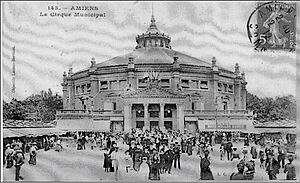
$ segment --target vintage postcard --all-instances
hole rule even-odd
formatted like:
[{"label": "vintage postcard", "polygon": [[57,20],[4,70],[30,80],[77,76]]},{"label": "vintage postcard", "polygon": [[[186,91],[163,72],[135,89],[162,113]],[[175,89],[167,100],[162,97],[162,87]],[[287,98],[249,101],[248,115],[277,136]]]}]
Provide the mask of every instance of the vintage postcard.
[{"label": "vintage postcard", "polygon": [[297,87],[297,65],[299,68],[299,3],[294,1],[202,2],[134,1],[117,2],[99,1],[33,1],[25,2],[1,1],[1,8],[1,115],[1,181],[50,181],[135,182],[158,181],[164,182],[233,181],[250,180],[256,182],[276,180],[281,181],[299,180],[299,116],[297,119],[297,103],[299,99]]}]

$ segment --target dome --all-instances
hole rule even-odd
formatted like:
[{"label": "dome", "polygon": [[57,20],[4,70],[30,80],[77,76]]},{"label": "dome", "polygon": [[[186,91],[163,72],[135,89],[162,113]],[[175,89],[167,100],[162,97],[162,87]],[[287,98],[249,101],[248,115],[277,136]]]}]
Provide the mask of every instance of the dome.
[{"label": "dome", "polygon": [[177,51],[170,49],[158,47],[149,47],[145,48],[142,48],[133,50],[132,52],[124,55],[118,56],[103,62],[97,64],[96,67],[118,66],[119,65],[127,65],[129,56],[132,56],[134,59],[134,64],[173,64],[174,60],[174,55],[175,55],[179,58],[178,62],[180,63],[178,64],[194,65],[207,67],[211,67],[211,64],[193,57]]}]

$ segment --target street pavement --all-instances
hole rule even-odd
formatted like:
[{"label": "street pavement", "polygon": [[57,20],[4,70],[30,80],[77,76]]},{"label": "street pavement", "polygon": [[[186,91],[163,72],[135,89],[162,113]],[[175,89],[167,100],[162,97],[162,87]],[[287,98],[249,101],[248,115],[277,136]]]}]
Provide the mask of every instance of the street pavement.
[{"label": "street pavement", "polygon": [[[91,150],[90,146],[88,144],[86,150],[76,150],[75,143],[67,146],[64,142],[64,148],[61,152],[57,152],[52,149],[49,151],[39,150],[37,157],[37,165],[33,166],[28,164],[29,154],[26,154],[25,164],[21,167],[21,174],[24,178],[24,181],[114,181],[114,173],[106,173],[103,168],[103,161],[104,157],[103,152],[98,149]],[[189,156],[186,154],[181,154],[181,169],[174,169],[174,165],[172,165],[171,174],[160,174],[161,181],[183,182],[182,181],[188,182],[199,181],[200,175],[200,158],[194,150],[193,155]],[[239,161],[240,160],[228,161],[226,157],[225,160],[220,160],[219,149],[219,145],[216,145],[213,152],[210,154],[211,160],[211,168],[214,178],[214,180],[221,181],[229,180],[230,175],[234,172],[238,172],[236,166]],[[134,182],[147,181],[144,176],[139,176],[139,172],[131,171],[126,174],[125,167],[124,152],[128,146],[121,144],[120,146],[120,163],[119,167],[120,171],[119,178],[120,181],[130,181]],[[260,163],[258,158],[255,160],[256,172],[254,176],[254,180],[268,180],[268,176],[264,169],[259,167]],[[14,167],[8,169],[4,167],[3,170],[3,181],[14,181],[15,171]],[[278,177],[278,180],[285,180],[285,175],[281,167]],[[241,149],[243,146],[242,142],[234,145]]]}]

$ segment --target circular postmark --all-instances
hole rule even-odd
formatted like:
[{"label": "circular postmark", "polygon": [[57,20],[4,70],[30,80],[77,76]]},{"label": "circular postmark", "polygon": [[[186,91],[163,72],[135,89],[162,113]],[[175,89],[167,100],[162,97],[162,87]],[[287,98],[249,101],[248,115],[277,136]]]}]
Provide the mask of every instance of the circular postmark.
[{"label": "circular postmark", "polygon": [[249,41],[253,44],[256,51],[279,50],[284,50],[292,52],[295,51],[296,41],[296,3],[289,4],[282,2],[268,2],[266,3],[262,2],[258,2],[258,6],[251,14],[247,22],[247,30]]}]

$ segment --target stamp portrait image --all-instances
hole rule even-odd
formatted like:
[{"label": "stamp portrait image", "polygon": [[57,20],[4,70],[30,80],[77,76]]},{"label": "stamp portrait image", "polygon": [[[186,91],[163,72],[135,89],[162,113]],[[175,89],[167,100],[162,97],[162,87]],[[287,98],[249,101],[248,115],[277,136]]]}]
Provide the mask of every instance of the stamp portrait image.
[{"label": "stamp portrait image", "polygon": [[299,120],[297,104],[300,99],[297,87],[297,61],[299,50],[297,43],[299,39],[299,3],[294,1],[222,1],[193,2],[179,1],[110,1],[1,1],[1,8],[1,171],[1,182],[26,181],[33,182],[37,181],[122,182],[197,182],[207,181],[218,182],[251,181],[256,182],[276,180],[282,182],[299,181]]}]

